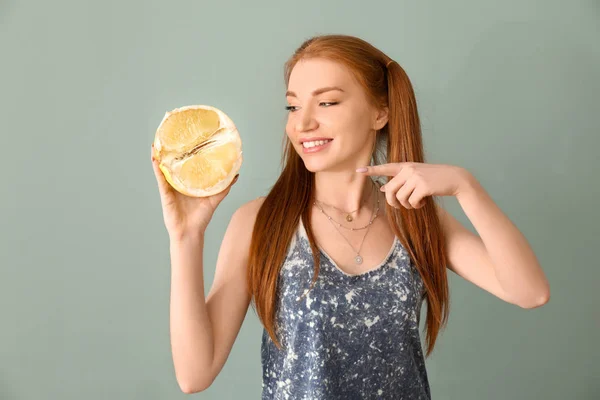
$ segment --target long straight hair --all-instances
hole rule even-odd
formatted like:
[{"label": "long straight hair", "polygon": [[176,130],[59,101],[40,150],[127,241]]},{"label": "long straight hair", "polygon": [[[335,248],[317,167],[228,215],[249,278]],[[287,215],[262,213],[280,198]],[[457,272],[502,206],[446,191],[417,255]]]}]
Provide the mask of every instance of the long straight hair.
[{"label": "long straight hair", "polygon": [[[403,162],[425,162],[420,125],[415,96],[410,80],[402,67],[376,48],[364,40],[349,35],[320,35],[306,40],[284,65],[284,79],[287,88],[292,69],[300,59],[321,58],[337,62],[348,68],[363,88],[371,104],[376,107],[389,107],[388,124],[377,133],[376,148],[371,161],[376,164]],[[247,283],[255,311],[264,327],[277,347],[281,349],[275,320],[278,301],[278,278],[291,241],[301,218],[307,233],[314,260],[314,272],[311,288],[316,282],[320,268],[319,251],[310,225],[311,205],[314,200],[314,174],[307,169],[288,137],[284,134],[282,165],[282,172],[265,199],[258,213],[253,230],[249,256]],[[433,197],[426,197],[422,208],[409,210],[403,208],[397,209],[386,203],[387,219],[394,232],[408,252],[424,283],[427,306],[426,331],[426,358],[432,352],[439,332],[447,322],[449,307],[449,296],[446,265],[445,241]]]}]

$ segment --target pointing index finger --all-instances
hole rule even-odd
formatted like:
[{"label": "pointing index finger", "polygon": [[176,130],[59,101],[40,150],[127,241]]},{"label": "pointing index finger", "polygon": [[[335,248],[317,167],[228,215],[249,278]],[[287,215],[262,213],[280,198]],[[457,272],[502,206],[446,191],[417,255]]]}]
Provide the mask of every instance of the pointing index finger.
[{"label": "pointing index finger", "polygon": [[402,163],[389,163],[380,165],[372,166],[368,166],[356,169],[356,172],[360,172],[368,176],[394,176],[398,174],[402,168]]}]

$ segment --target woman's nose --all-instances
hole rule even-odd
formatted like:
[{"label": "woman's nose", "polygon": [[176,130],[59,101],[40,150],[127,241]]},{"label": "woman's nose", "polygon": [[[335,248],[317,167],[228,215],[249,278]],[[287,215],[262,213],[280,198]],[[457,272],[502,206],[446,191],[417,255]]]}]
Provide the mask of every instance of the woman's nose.
[{"label": "woman's nose", "polygon": [[314,130],[317,125],[316,120],[313,118],[312,113],[304,110],[300,111],[296,122],[295,129],[301,132],[301,131]]}]

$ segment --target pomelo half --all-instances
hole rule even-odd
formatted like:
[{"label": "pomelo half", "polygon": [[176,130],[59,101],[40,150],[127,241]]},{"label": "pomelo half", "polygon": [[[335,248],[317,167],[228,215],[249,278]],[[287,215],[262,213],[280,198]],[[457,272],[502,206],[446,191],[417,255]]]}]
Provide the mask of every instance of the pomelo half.
[{"label": "pomelo half", "polygon": [[158,160],[160,169],[171,186],[180,193],[194,197],[206,197],[219,193],[228,187],[240,169],[243,161],[242,152],[242,143],[237,129],[232,120],[222,111],[212,106],[206,105],[189,105],[166,112],[156,131],[153,149],[154,157]]}]

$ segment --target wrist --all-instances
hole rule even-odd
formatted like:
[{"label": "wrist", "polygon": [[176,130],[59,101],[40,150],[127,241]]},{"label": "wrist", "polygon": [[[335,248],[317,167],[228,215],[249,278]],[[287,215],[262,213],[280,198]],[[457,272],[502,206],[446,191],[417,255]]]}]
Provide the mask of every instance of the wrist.
[{"label": "wrist", "polygon": [[204,230],[199,230],[195,232],[180,232],[169,234],[169,239],[172,246],[178,246],[190,244],[196,244],[204,240]]},{"label": "wrist", "polygon": [[456,198],[458,199],[468,197],[475,194],[480,190],[481,186],[475,177],[469,171],[465,169],[461,169],[461,174],[462,178],[460,182],[461,182],[457,191]]}]

